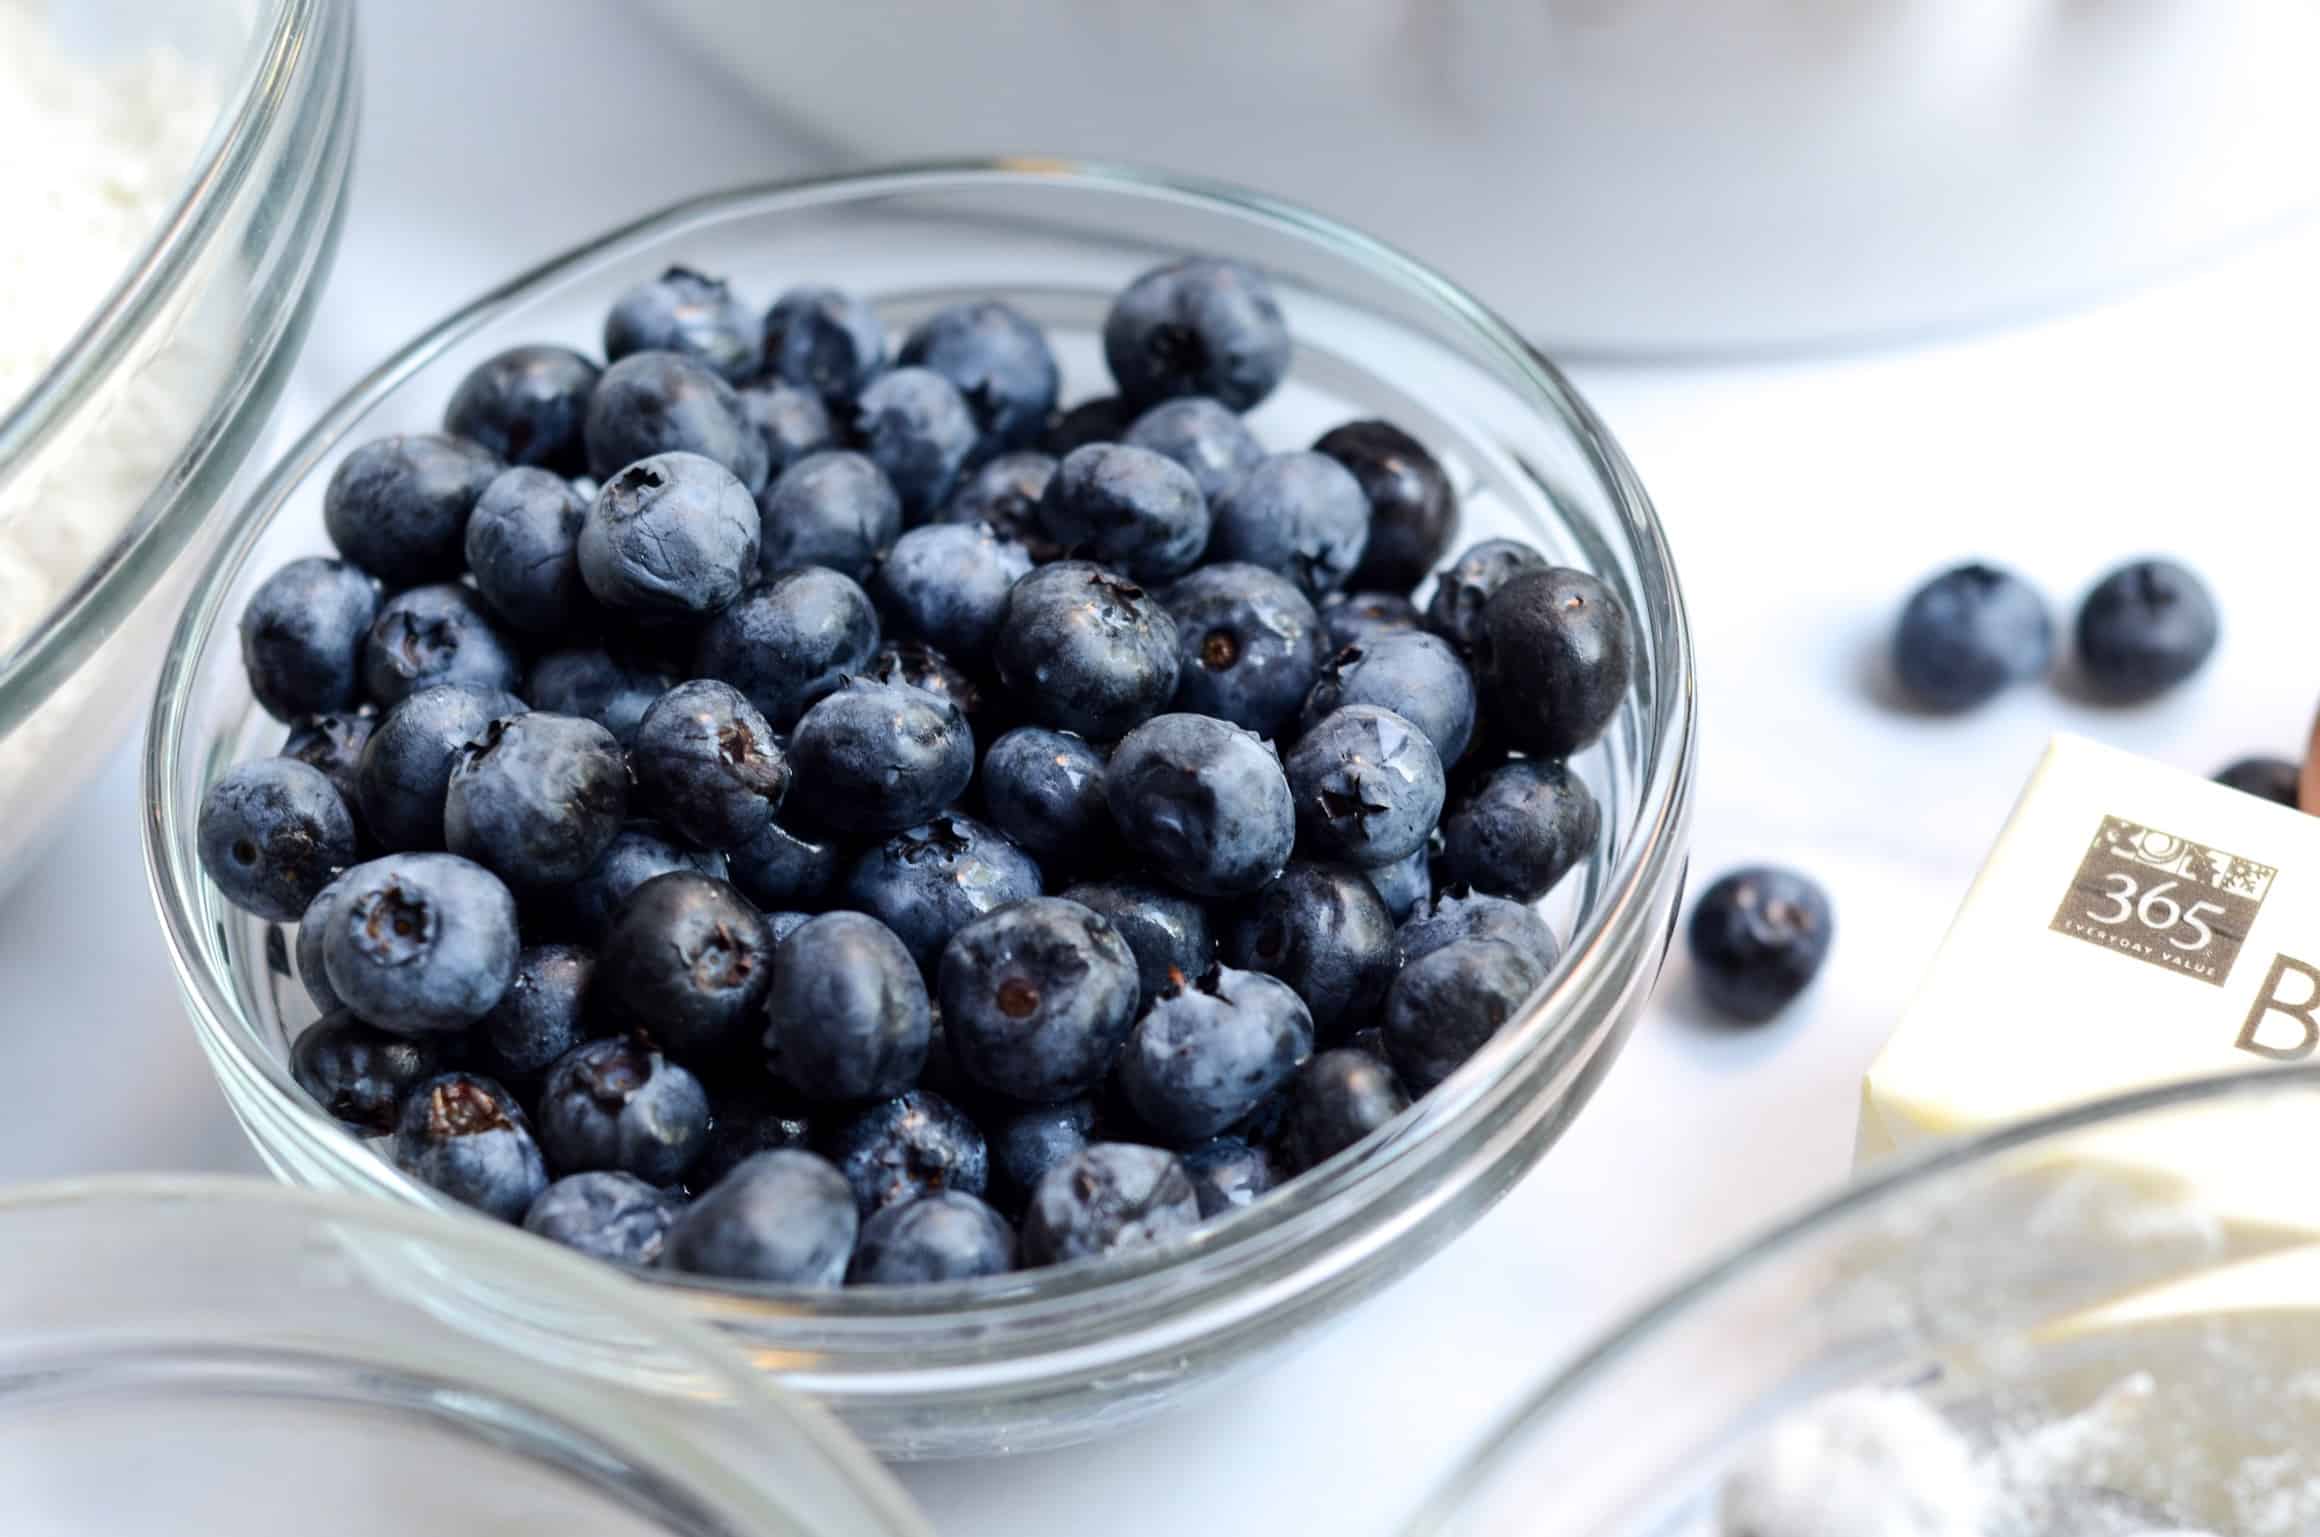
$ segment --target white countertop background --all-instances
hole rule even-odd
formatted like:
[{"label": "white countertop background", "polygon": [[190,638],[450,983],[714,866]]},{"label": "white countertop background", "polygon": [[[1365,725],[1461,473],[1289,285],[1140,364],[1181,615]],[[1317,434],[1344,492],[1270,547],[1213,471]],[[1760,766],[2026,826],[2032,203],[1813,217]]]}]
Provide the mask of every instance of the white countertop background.
[{"label": "white countertop background", "polygon": [[[1670,529],[1696,627],[1704,721],[1693,884],[1743,859],[1789,861],[1822,877],[1837,904],[1836,953],[1815,993],[1769,1029],[1734,1034],[1699,1018],[1679,962],[1593,1106],[1535,1174],[1429,1265],[1270,1368],[1108,1442],[1037,1457],[902,1470],[943,1537],[1310,1533],[1385,1535],[1491,1423],[1551,1367],[1685,1269],[1844,1175],[1859,1076],[1898,1012],[2049,731],[2074,729],[2203,773],[2242,753],[2292,749],[2320,692],[2320,498],[2315,497],[2320,232],[2305,232],[2104,309],[1949,344],[1838,360],[1675,370],[1583,365],[1572,373],[1634,458]],[[334,276],[279,425],[294,430],[391,346],[490,284],[617,221],[694,192],[790,174],[804,164],[743,98],[614,0],[397,0],[366,5],[367,99],[353,204]],[[123,748],[46,858],[0,906],[0,1179],[133,1169],[259,1170],[212,1081],[177,999],[141,872],[133,747]],[[2222,653],[2197,683],[2153,707],[2117,712],[2031,688],[1966,721],[1916,718],[1882,699],[1875,668],[1899,596],[1932,567],[1976,554],[2016,565],[2067,605],[2112,562],[2143,552],[2175,552],[2208,575],[2226,608]],[[792,275],[734,274],[757,290]]]}]

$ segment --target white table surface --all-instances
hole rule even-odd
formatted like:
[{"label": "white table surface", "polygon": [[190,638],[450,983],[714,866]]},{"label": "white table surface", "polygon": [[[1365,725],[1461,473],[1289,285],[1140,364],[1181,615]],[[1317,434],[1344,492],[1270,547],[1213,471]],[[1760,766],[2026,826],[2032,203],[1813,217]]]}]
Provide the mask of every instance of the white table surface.
[{"label": "white table surface", "polygon": [[[1386,1534],[1525,1387],[1662,1284],[1846,1172],[1858,1075],[1882,1039],[2048,732],[2076,729],[2202,772],[2244,752],[2289,750],[2315,702],[2315,359],[2320,359],[2320,238],[2304,234],[2102,310],[1940,346],[1852,359],[1673,371],[1591,366],[1574,370],[1655,493],[1686,575],[1705,701],[1695,869],[1770,857],[1817,872],[1835,894],[1839,937],[1827,976],[1805,1002],[1767,1030],[1732,1034],[1699,1018],[1679,962],[1596,1103],[1539,1170],[1443,1255],[1270,1369],[1105,1444],[1024,1459],[903,1470],[943,1537],[1313,1532]],[[366,6],[368,97],[354,201],[334,278],[283,417],[295,427],[395,342],[507,273],[629,215],[694,191],[791,172],[800,162],[746,101],[611,0],[400,1]],[[0,906],[0,1178],[125,1169],[254,1169],[181,1014],[141,875],[133,756],[122,750],[50,854]],[[2110,711],[2032,688],[1967,721],[1924,720],[1881,702],[1873,667],[1900,593],[1933,566],[1977,553],[2018,565],[2066,603],[2111,561],[2150,550],[2179,552],[2209,574],[2228,613],[2222,653],[2195,686],[2144,710]]]}]

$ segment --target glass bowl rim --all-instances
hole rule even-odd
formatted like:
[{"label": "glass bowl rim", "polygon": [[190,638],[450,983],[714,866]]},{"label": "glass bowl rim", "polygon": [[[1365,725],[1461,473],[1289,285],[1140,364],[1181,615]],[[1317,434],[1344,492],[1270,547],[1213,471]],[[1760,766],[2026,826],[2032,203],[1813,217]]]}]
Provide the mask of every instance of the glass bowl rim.
[{"label": "glass bowl rim", "polygon": [[[1684,853],[1681,845],[1696,757],[1696,684],[1687,616],[1663,527],[1623,451],[1557,369],[1476,298],[1413,258],[1321,214],[1229,185],[1117,165],[1044,157],[923,162],[827,177],[756,184],[689,199],[628,222],[519,273],[438,322],[355,381],[316,419],[235,510],[176,627],[156,690],[142,769],[147,877],[182,991],[199,1029],[257,1075],[274,1100],[342,1156],[363,1160],[366,1184],[426,1207],[449,1204],[339,1128],[295,1086],[284,1062],[243,1042],[233,995],[210,965],[194,920],[200,872],[179,858],[181,813],[173,802],[197,655],[214,641],[231,586],[289,491],[304,482],[356,421],[447,349],[566,275],[664,239],[695,221],[743,212],[851,204],[905,193],[1046,185],[1177,203],[1233,217],[1297,238],[1396,286],[1462,328],[1461,340],[1497,354],[1538,398],[1534,403],[1587,455],[1589,473],[1618,512],[1626,541],[1644,576],[1659,574],[1658,611],[1633,615],[1664,662],[1645,732],[1658,749],[1640,763],[1631,835],[1598,900],[1547,983],[1489,1044],[1397,1121],[1364,1141],[1372,1156],[1334,1160],[1254,1205],[1208,1221],[1192,1234],[1146,1249],[1009,1275],[905,1288],[803,1289],[648,1271],[652,1283],[766,1322],[801,1315],[824,1327],[885,1328],[1010,1320],[1030,1309],[1083,1316],[1092,1297],[1141,1304],[1146,1320],[1169,1318],[1229,1278],[1185,1276],[1238,1250],[1260,1263],[1245,1239],[1313,1218],[1390,1171],[1409,1179],[1440,1131],[1469,1120],[1521,1064],[1558,1060],[1563,1046],[1588,1023],[1569,1004],[1607,984],[1614,938],[1630,929]],[[1169,1295],[1169,1280],[1192,1289]]]}]

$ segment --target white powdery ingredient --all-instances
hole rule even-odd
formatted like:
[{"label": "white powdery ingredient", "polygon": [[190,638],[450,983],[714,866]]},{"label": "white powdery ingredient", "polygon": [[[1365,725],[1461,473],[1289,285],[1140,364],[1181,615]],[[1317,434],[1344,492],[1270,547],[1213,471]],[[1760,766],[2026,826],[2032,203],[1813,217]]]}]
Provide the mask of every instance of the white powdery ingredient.
[{"label": "white powdery ingredient", "polygon": [[1983,1537],[1988,1492],[1966,1440],[1922,1400],[1903,1391],[1863,1390],[1837,1396],[1777,1423],[1727,1475],[1718,1502],[1719,1529],[1730,1537]]}]

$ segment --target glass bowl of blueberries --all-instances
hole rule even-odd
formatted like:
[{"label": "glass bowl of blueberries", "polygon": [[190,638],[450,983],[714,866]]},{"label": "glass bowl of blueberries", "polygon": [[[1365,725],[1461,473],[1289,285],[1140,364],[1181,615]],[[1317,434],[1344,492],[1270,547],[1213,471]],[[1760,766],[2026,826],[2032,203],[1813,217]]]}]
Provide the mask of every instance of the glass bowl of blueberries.
[{"label": "glass bowl of blueberries", "polygon": [[285,1179],[485,1212],[625,1268],[898,1457],[1037,1448],[1101,1433],[1281,1346],[1439,1249],[1543,1154],[1611,1065],[1658,971],[1680,896],[1694,751],[1693,673],[1684,610],[1661,528],[1622,453],[1554,369],[1477,302],[1407,258],[1319,217],[1235,191],[1051,161],[1002,161],[750,190],[679,206],[514,279],[390,358],[316,423],[242,509],[185,615],[159,688],[146,759],[150,874],[193,1018],[234,1110]]}]

